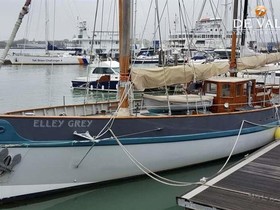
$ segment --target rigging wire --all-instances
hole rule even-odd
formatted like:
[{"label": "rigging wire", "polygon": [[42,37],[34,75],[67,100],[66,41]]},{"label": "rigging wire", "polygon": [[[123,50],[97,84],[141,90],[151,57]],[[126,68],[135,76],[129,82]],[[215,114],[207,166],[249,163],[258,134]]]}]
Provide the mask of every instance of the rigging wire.
[{"label": "rigging wire", "polygon": [[96,7],[95,15],[94,20],[93,30],[92,34],[92,38],[90,52],[90,62],[94,61],[93,60],[92,55],[93,57],[93,48],[94,40],[96,29],[97,16],[99,7],[99,0],[97,0]]},{"label": "rigging wire", "polygon": [[[53,92],[52,90],[53,88],[53,76],[54,68],[54,64],[52,61],[51,66],[50,82],[49,89],[49,102],[51,107],[51,100]],[[56,23],[55,18],[56,20],[56,2],[57,1],[53,0],[53,25],[52,40],[53,46],[54,48],[55,31]],[[49,19],[48,13],[49,8],[47,6],[47,0],[46,3],[46,29],[46,51],[49,55],[48,48],[48,40],[47,38],[49,34],[48,28],[50,20]]]},{"label": "rigging wire", "polygon": [[137,18],[136,20],[137,16],[137,0],[133,0],[134,12],[134,16],[132,13],[131,17],[132,15],[132,21],[134,26],[132,30],[132,34],[133,46],[131,55],[130,62],[131,62],[132,57],[135,57],[136,52],[135,52],[137,48],[136,45],[136,32]]},{"label": "rigging wire", "polygon": [[[27,42],[29,35],[30,37],[29,32],[30,26],[32,23],[32,18],[33,14],[32,5],[31,3],[30,8],[29,15],[27,17],[27,22],[24,32],[23,40],[24,38],[23,51],[24,49],[25,51]],[[36,32],[38,31],[37,29]],[[41,2],[42,4],[42,1]],[[38,23],[39,25],[39,22]],[[21,66],[22,68],[22,65]]]},{"label": "rigging wire", "polygon": [[102,49],[102,45],[101,42],[103,34],[102,32],[103,30],[103,23],[104,17],[103,19],[104,15],[104,5],[105,1],[102,1],[102,5],[101,9],[102,7],[101,14],[101,21],[100,28],[101,26],[100,40],[99,39],[100,43],[100,49]]},{"label": "rigging wire", "polygon": [[[276,26],[276,20],[275,16],[274,9],[273,5],[272,0],[269,0],[269,3],[271,12],[274,25],[274,26]],[[276,27],[275,27],[274,28],[276,41],[277,47],[277,53],[279,50],[279,42],[278,35]]]},{"label": "rigging wire", "polygon": [[[272,44],[274,41],[277,45],[278,47],[278,36],[277,31],[275,25],[276,27],[277,22],[275,18],[275,16],[272,2],[270,1],[272,0],[269,0],[269,4],[271,13],[272,23],[272,24],[271,24],[271,22],[268,18],[268,15],[265,16],[267,21],[267,23],[270,22],[270,23],[270,24],[267,24],[270,30],[271,40]],[[262,0],[263,4],[264,6],[265,4],[265,2]],[[278,52],[278,48],[277,46],[277,50]],[[275,28],[274,29],[274,30],[271,29]],[[276,33],[273,33],[274,32]],[[273,24],[273,26],[272,25]]]},{"label": "rigging wire", "polygon": [[114,34],[115,28],[115,21],[116,17],[117,13],[116,15],[117,7],[116,1],[114,1],[114,5],[113,16],[113,21],[112,32],[111,47],[111,57],[113,57],[113,52],[114,38],[115,32]]},{"label": "rigging wire", "polygon": [[[78,14],[78,17],[81,17],[81,15],[78,9],[76,8],[79,8],[76,1],[74,0],[70,0],[70,2],[69,4],[69,0],[66,0],[67,4],[66,2],[66,5],[70,5],[70,9],[71,11],[73,15],[74,13],[72,11],[73,11],[71,7],[71,3],[74,4],[74,9],[76,9],[76,13]],[[72,16],[76,17],[74,15]]]},{"label": "rigging wire", "polygon": [[[213,12],[214,18],[214,19],[218,19],[216,18],[220,16],[220,14],[218,8],[218,4],[214,5],[216,4],[212,1],[214,0],[210,0],[210,4],[212,12]],[[225,41],[226,40],[221,39],[222,43],[225,49],[227,47]],[[221,22],[224,29],[225,31],[227,27],[226,26],[223,20],[222,22]],[[222,35],[220,30],[218,30],[220,38],[221,37],[223,37],[223,35]],[[229,55],[227,51],[226,52],[228,59],[229,57]]]},{"label": "rigging wire", "polygon": [[170,38],[171,34],[171,28],[170,19],[169,6],[168,5],[170,4],[167,3],[167,13],[168,19],[168,23],[169,31],[168,29],[169,33],[168,32]]},{"label": "rigging wire", "polygon": [[[91,68],[90,65],[91,64],[93,64],[93,48],[95,35],[96,27],[97,17],[99,6],[99,0],[97,0],[96,7],[95,15],[94,18],[94,22],[92,36],[91,44],[90,49],[90,63],[88,66],[87,64],[87,76],[86,89],[86,93],[84,97],[84,103],[85,105],[88,101],[89,96],[90,80],[89,82],[90,72]],[[99,62],[98,60],[97,62]]]},{"label": "rigging wire", "polygon": [[[36,28],[34,37],[38,37],[38,34],[37,34],[39,31],[40,25],[41,27],[40,21],[41,23],[41,15],[39,15],[36,27],[34,28]],[[42,11],[42,3],[43,5],[42,1],[44,0],[40,0],[39,11]],[[31,12],[30,19],[33,15],[33,13]],[[28,18],[29,20],[29,15]],[[31,6],[32,8],[32,5]],[[32,12],[32,9],[31,10]]]},{"label": "rigging wire", "polygon": [[[247,29],[247,33],[246,33],[248,38],[250,39],[248,40],[253,40],[254,39],[253,36],[253,32],[250,28],[249,26]],[[248,6],[248,17],[253,17],[251,11],[253,11],[250,4]],[[257,53],[255,50],[254,48],[255,53]]]},{"label": "rigging wire", "polygon": [[[143,45],[144,35],[146,31],[146,29],[148,22],[151,11],[152,5],[152,1],[154,0],[151,0],[150,3],[148,12],[145,22],[143,31],[141,36],[140,39]],[[133,66],[135,64],[135,60],[132,64]]]},{"label": "rigging wire", "polygon": [[[194,34],[195,32],[192,33],[192,37],[190,40],[190,33],[188,25],[188,21],[190,26],[191,24],[191,22],[188,15],[186,7],[184,1],[182,1],[182,7],[179,3],[179,15],[180,13],[182,17],[179,19],[182,20],[184,26],[184,30],[181,27],[181,31],[184,32],[186,37],[185,42],[187,41],[188,55],[187,53],[188,59],[191,59],[191,46],[194,46],[195,48],[193,41]],[[185,58],[184,60],[184,65],[185,63]],[[192,66],[194,67],[193,63]],[[183,37],[182,33],[181,35]],[[183,10],[182,8],[183,6]],[[184,13],[184,17],[183,15]],[[185,44],[186,46],[186,43]],[[185,46],[184,47],[185,49]]]},{"label": "rigging wire", "polygon": [[147,16],[145,22],[142,35],[141,38],[142,43],[144,38],[144,34],[146,31],[146,29],[148,22],[151,11],[152,5],[152,1],[154,0],[151,0],[150,3]]}]

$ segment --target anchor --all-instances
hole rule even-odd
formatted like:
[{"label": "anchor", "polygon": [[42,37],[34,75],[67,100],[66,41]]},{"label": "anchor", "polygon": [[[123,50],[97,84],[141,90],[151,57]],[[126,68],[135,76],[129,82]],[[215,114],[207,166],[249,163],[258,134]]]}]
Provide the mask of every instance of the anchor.
[{"label": "anchor", "polygon": [[0,175],[4,175],[3,174],[12,172],[15,165],[17,165],[21,160],[21,154],[16,154],[15,156],[11,156],[7,148],[5,148],[0,151]]}]

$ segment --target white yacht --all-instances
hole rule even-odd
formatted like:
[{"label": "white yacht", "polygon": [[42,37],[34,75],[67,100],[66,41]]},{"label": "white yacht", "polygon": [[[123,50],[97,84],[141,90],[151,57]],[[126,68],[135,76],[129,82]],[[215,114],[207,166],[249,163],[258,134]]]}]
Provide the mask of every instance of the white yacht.
[{"label": "white yacht", "polygon": [[84,54],[90,54],[91,52],[91,46],[92,48],[92,53],[97,55],[98,53],[99,57],[105,56],[103,57],[108,57],[117,58],[119,53],[119,35],[118,31],[95,31],[94,34],[94,40],[92,37],[92,32],[90,33],[88,32],[87,23],[86,21],[80,21],[78,27],[78,32],[77,36],[74,37],[70,43],[67,43],[67,48],[70,49],[80,49],[82,50]]},{"label": "white yacht", "polygon": [[104,61],[96,60],[88,67],[91,69],[88,76],[84,77],[78,77],[71,81],[72,83],[72,87],[75,89],[85,89],[89,88],[89,90],[113,91],[117,91],[117,87],[120,77],[119,68],[119,62],[111,60]]},{"label": "white yacht", "polygon": [[210,18],[201,18],[200,20],[196,21],[195,28],[188,31],[176,31],[169,36],[169,47],[177,49],[188,49],[188,46],[190,46],[190,49],[194,51],[198,51],[213,50],[217,48],[224,48],[227,44],[231,38],[231,34],[226,31],[221,18]]}]

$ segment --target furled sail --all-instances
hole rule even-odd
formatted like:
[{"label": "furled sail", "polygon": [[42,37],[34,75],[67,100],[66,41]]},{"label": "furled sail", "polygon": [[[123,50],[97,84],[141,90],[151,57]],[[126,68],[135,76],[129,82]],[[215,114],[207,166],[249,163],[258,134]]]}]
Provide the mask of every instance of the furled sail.
[{"label": "furled sail", "polygon": [[[204,80],[214,76],[220,75],[228,72],[229,68],[229,61],[221,61],[219,62],[215,62],[203,64],[192,64],[176,66],[169,67],[153,68],[133,68],[131,71],[131,80],[137,90],[141,90],[166,86],[177,84],[183,84],[187,83],[191,81],[200,80]],[[237,70],[239,71],[247,69],[253,69],[258,68],[264,66],[268,64],[276,63],[280,61],[280,53],[271,53],[269,54],[257,54],[253,56],[242,57],[237,59]]]},{"label": "furled sail", "polygon": [[269,64],[276,63],[280,61],[280,53],[271,53],[269,54],[259,54],[254,56],[238,58],[237,61],[237,68],[240,72],[240,70],[256,68]]},{"label": "furled sail", "polygon": [[167,86],[175,84],[183,84],[187,83],[191,81],[200,80],[204,80],[213,76],[216,76],[228,72],[229,66],[228,60],[221,62],[216,62],[204,64],[183,65],[169,67],[153,68],[133,68],[131,71],[131,80],[137,90],[141,90],[160,87]]}]

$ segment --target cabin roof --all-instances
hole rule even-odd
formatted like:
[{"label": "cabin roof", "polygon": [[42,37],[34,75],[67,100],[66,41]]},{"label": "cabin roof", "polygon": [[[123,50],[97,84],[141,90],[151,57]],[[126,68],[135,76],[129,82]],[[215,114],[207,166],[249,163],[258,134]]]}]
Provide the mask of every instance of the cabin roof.
[{"label": "cabin roof", "polygon": [[119,62],[115,61],[102,61],[100,62],[94,63],[89,66],[92,67],[106,67],[115,68],[119,68]]},{"label": "cabin roof", "polygon": [[215,82],[223,82],[230,83],[245,82],[255,80],[251,78],[247,78],[233,77],[213,77],[211,78],[210,78],[204,81]]}]

